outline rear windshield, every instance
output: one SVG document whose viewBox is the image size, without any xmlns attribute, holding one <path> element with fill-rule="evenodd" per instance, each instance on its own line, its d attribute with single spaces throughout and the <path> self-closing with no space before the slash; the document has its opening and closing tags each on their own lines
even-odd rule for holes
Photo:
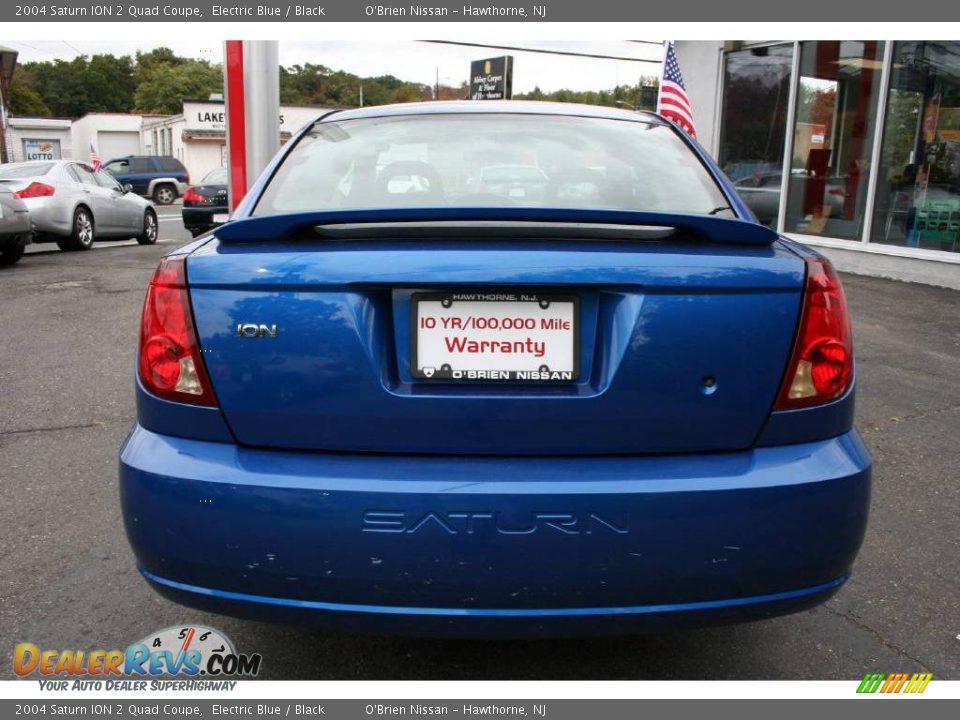
<svg viewBox="0 0 960 720">
<path fill-rule="evenodd" d="M 14 179 L 35 177 L 45 175 L 54 167 L 54 163 L 35 162 L 33 163 L 19 163 L 0 165 L 0 178 L 5 179 Z"/>
<path fill-rule="evenodd" d="M 177 159 L 170 157 L 159 157 L 159 168 L 164 171 L 173 171 L 178 172 L 183 169 L 183 165 Z"/>
<path fill-rule="evenodd" d="M 530 206 L 570 208 L 598 208 L 702 214 L 716 213 L 729 203 L 700 161 L 668 125 L 580 117 L 503 113 L 470 115 L 428 115 L 318 122 L 290 153 L 269 182 L 254 211 L 254 215 L 301 211 L 387 207 L 493 206 L 498 207 Z"/>
<path fill-rule="evenodd" d="M 227 172 L 225 168 L 218 168 L 211 171 L 205 176 L 203 178 L 201 182 L 202 185 L 227 185 Z"/>
</svg>

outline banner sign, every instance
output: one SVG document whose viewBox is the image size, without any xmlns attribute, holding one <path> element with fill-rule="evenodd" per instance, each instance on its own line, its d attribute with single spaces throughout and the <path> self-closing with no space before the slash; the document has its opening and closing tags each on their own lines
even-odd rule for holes
<svg viewBox="0 0 960 720">
<path fill-rule="evenodd" d="M 179 0 L 175 3 L 150 0 L 117 3 L 99 2 L 95 0 L 42 0 L 25 4 L 0 3 L 0 22 L 203 22 L 452 22 L 584 22 L 588 21 L 639 22 L 670 22 L 674 21 L 727 22 L 749 21 L 782 22 L 808 21 L 812 18 L 829 19 L 830 23 L 864 21 L 863 6 L 857 3 L 838 3 L 833 0 L 807 0 L 803 3 L 771 3 L 766 0 L 728 0 L 723 3 L 695 0 L 685 3 L 624 3 L 619 0 L 594 0 L 587 4 L 574 0 L 505 0 L 475 4 L 439 0 L 426 4 L 395 2 L 372 3 L 338 0 L 310 3 L 284 0 Z M 960 3 L 944 3 L 939 0 L 915 0 L 908 4 L 895 0 L 875 0 L 870 4 L 869 17 L 871 21 L 937 21 L 943 23 L 960 19 Z"/>
<path fill-rule="evenodd" d="M 29 161 L 55 160 L 61 158 L 60 144 L 59 140 L 40 139 L 23 139 L 24 156 L 24 160 Z"/>
</svg>

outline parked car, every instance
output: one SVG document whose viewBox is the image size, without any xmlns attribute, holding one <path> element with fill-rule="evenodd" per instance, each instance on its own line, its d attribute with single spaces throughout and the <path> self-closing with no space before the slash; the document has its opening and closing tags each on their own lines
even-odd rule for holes
<svg viewBox="0 0 960 720">
<path fill-rule="evenodd" d="M 198 185 L 188 188 L 183 196 L 182 217 L 184 226 L 196 237 L 226 222 L 229 213 L 228 200 L 228 178 L 226 168 L 218 168 L 209 172 Z"/>
<path fill-rule="evenodd" d="M 772 226 L 776 224 L 780 205 L 782 172 L 778 169 L 772 172 L 759 173 L 742 178 L 733 183 L 737 192 L 763 225 Z M 826 180 L 822 189 L 823 194 L 823 212 L 837 216 L 841 215 L 846 197 L 846 179 L 842 177 L 833 177 Z M 801 170 L 794 170 L 792 174 L 792 182 L 800 184 L 809 181 L 809 174 Z"/>
<path fill-rule="evenodd" d="M 121 512 L 141 573 L 158 592 L 186 605 L 241 616 L 373 631 L 484 635 L 621 633 L 762 618 L 822 603 L 846 581 L 865 532 L 872 460 L 852 425 L 855 377 L 850 325 L 841 284 L 828 259 L 758 224 L 702 147 L 655 114 L 570 104 L 453 102 L 372 107 L 328 113 L 294 137 L 255 183 L 228 224 L 161 259 L 145 298 L 136 375 L 138 421 L 120 451 Z M 466 185 L 491 158 L 504 165 L 537 163 L 553 187 L 538 206 L 471 198 Z M 411 162 L 426 163 L 431 192 L 392 188 L 391 178 L 411 175 Z M 592 193 L 566 192 L 589 179 Z"/>
<path fill-rule="evenodd" d="M 95 240 L 135 237 L 141 245 L 156 243 L 158 230 L 157 217 L 151 203 L 122 187 L 110 174 L 96 173 L 86 164 L 65 160 L 50 161 L 35 161 L 0 165 L 0 184 L 12 191 L 27 206 L 37 242 L 55 241 L 61 250 L 88 250 Z"/>
<path fill-rule="evenodd" d="M 26 245 L 30 243 L 32 238 L 32 232 L 28 210 L 23 201 L 16 197 L 10 189 L 0 183 L 0 266 L 11 265 L 17 262 L 23 255 Z"/>
<path fill-rule="evenodd" d="M 475 193 L 488 193 L 492 196 L 489 200 L 501 202 L 505 199 L 514 204 L 538 203 L 543 201 L 549 179 L 545 171 L 537 166 L 515 164 L 483 167 L 478 174 Z"/>
<path fill-rule="evenodd" d="M 110 160 L 102 168 L 124 185 L 129 184 L 134 192 L 142 196 L 150 198 L 158 205 L 170 205 L 179 197 L 183 195 L 189 183 L 189 174 L 181 162 L 175 158 L 166 156 L 132 156 Z"/>
</svg>

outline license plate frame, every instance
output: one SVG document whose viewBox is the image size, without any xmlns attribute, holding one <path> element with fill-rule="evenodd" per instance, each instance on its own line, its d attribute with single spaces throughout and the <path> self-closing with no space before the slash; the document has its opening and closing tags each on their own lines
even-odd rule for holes
<svg viewBox="0 0 960 720">
<path fill-rule="evenodd" d="M 571 293 L 522 290 L 463 290 L 446 292 L 414 292 L 410 299 L 410 375 L 415 381 L 457 385 L 470 384 L 543 385 L 572 384 L 580 380 L 580 296 Z M 492 314 L 486 318 L 499 316 L 492 308 L 519 314 L 513 318 L 530 317 L 542 319 L 569 320 L 570 327 L 543 328 L 538 321 L 535 329 L 529 330 L 477 327 L 455 328 L 454 331 L 482 333 L 482 339 L 492 339 L 486 336 L 491 332 L 501 333 L 506 338 L 496 342 L 522 342 L 528 349 L 527 336 L 520 340 L 506 337 L 511 333 L 558 333 L 568 335 L 570 360 L 552 368 L 545 362 L 534 368 L 517 363 L 508 368 L 509 359 L 505 361 L 504 367 L 488 370 L 466 367 L 456 368 L 450 363 L 421 367 L 419 360 L 421 354 L 421 310 L 425 303 L 440 303 L 445 310 L 457 303 L 469 306 L 486 305 Z M 422 329 L 431 332 L 444 330 L 436 327 Z M 485 319 L 471 314 L 467 316 L 477 321 Z M 544 338 L 544 352 L 546 357 L 546 342 Z M 528 356 L 528 362 L 537 362 Z M 567 344 L 562 340 L 555 340 L 561 344 Z M 451 305 L 443 307 L 445 301 Z"/>
</svg>

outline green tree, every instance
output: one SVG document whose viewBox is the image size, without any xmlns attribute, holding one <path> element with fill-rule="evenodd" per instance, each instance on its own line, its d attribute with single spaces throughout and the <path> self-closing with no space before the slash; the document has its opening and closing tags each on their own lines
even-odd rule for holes
<svg viewBox="0 0 960 720">
<path fill-rule="evenodd" d="M 568 89 L 562 89 L 548 93 L 543 92 L 537 85 L 528 93 L 515 94 L 513 99 L 524 100 L 538 100 L 558 102 L 580 103 L 584 104 L 641 109 L 641 86 L 657 87 L 659 83 L 656 77 L 641 76 L 636 85 L 619 85 L 609 90 L 591 91 L 576 91 Z"/>
<path fill-rule="evenodd" d="M 10 87 L 9 110 L 12 115 L 24 117 L 29 116 L 48 116 L 52 113 L 37 88 L 37 83 L 35 74 L 31 69 L 20 65 L 15 72 Z"/>
<path fill-rule="evenodd" d="M 433 90 L 430 86 L 401 80 L 391 75 L 363 78 L 351 73 L 332 70 L 324 65 L 307 64 L 280 68 L 280 92 L 281 102 L 288 104 L 324 105 L 351 107 L 359 105 L 361 86 L 365 105 L 383 104 L 433 99 Z"/>
<path fill-rule="evenodd" d="M 18 65 L 13 84 L 16 88 L 17 104 L 12 111 L 21 114 L 31 113 L 67 117 L 78 117 L 89 112 L 102 111 L 127 112 L 132 109 L 135 86 L 134 67 L 131 58 L 100 54 L 90 58 L 79 56 L 67 61 L 59 59 L 49 62 L 32 62 Z"/>
<path fill-rule="evenodd" d="M 138 67 L 137 74 L 139 81 L 136 88 L 133 105 L 137 112 L 149 114 L 176 114 L 182 110 L 182 101 L 186 98 L 206 99 L 212 93 L 222 92 L 223 84 L 222 71 L 219 65 L 212 65 L 205 61 L 187 60 L 173 63 L 149 63 L 146 69 Z"/>
<path fill-rule="evenodd" d="M 134 105 L 134 96 L 137 85 L 133 60 L 128 56 L 117 57 L 107 54 L 99 54 L 91 57 L 84 72 L 84 79 L 88 101 L 87 112 L 130 112 Z"/>
<path fill-rule="evenodd" d="M 69 61 L 58 59 L 51 62 L 35 63 L 27 63 L 17 71 L 25 69 L 33 73 L 36 79 L 36 88 L 44 102 L 53 115 L 63 117 L 78 117 L 86 113 L 90 102 L 87 84 L 84 77 L 87 66 L 86 57 L 79 56 Z"/>
<path fill-rule="evenodd" d="M 10 86 L 10 113 L 15 116 L 25 117 L 30 116 L 48 116 L 52 114 L 40 95 L 36 90 L 15 81 Z"/>
</svg>

